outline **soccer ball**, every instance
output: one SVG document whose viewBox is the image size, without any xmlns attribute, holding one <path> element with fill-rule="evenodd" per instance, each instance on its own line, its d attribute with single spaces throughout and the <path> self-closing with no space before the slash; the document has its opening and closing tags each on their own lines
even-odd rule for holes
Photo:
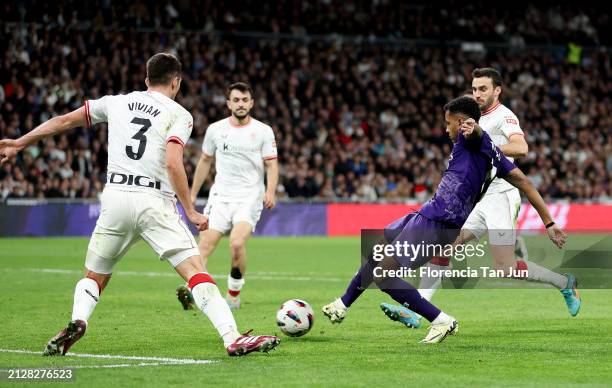
<svg viewBox="0 0 612 388">
<path fill-rule="evenodd" d="M 312 307 L 305 301 L 297 299 L 291 299 L 282 304 L 281 308 L 278 310 L 276 318 L 278 326 L 283 333 L 289 336 L 296 337 L 303 336 L 312 328 L 314 320 L 314 315 Z"/>
</svg>

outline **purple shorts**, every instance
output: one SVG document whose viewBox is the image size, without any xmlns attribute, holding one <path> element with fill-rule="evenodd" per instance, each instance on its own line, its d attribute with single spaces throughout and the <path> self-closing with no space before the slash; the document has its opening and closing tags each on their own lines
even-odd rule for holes
<svg viewBox="0 0 612 388">
<path fill-rule="evenodd" d="M 417 268 L 430 261 L 433 257 L 440 256 L 446 246 L 450 246 L 459 234 L 460 228 L 447 225 L 430 219 L 422 215 L 418 212 L 413 212 L 394 221 L 385 227 L 384 232 L 384 236 L 387 244 L 396 245 L 398 242 L 402 247 L 402 255 L 395 255 L 396 260 L 400 266 L 410 268 Z"/>
</svg>

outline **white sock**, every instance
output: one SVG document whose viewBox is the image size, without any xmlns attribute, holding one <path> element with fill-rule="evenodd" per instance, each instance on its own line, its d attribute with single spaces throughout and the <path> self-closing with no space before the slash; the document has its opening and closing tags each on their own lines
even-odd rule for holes
<svg viewBox="0 0 612 388">
<path fill-rule="evenodd" d="M 98 285 L 95 280 L 88 278 L 82 278 L 76 285 L 74 295 L 74 299 L 72 316 L 72 320 L 82 320 L 87 324 L 89 318 L 93 312 L 98 302 L 100 294 Z"/>
<path fill-rule="evenodd" d="M 437 290 L 441 287 L 442 276 L 427 276 L 427 272 L 425 272 L 425 276 L 422 277 L 420 281 L 418 290 L 422 297 L 427 300 L 430 301 Z M 429 269 L 434 271 L 445 270 L 449 268 L 449 266 L 443 266 L 431 263 L 427 263 L 424 267 L 428 267 Z"/>
<path fill-rule="evenodd" d="M 566 276 L 561 275 L 530 261 L 529 262 L 525 261 L 527 265 L 528 275 L 526 280 L 531 281 L 550 284 L 561 290 L 565 288 L 567 284 L 568 280 Z"/>
<path fill-rule="evenodd" d="M 228 287 L 228 291 L 236 292 L 240 292 L 245 283 L 245 278 L 237 279 L 236 279 L 230 276 L 232 275 L 228 275 L 228 279 L 227 281 Z"/>
<path fill-rule="evenodd" d="M 209 319 L 222 338 L 226 347 L 233 343 L 240 335 L 237 330 L 237 326 L 234 318 L 227 303 L 222 297 L 215 283 L 205 282 L 199 283 L 192 288 L 191 292 L 198 307 Z"/>
<path fill-rule="evenodd" d="M 441 311 L 440 314 L 430 323 L 435 324 L 448 323 L 451 319 L 452 318 L 445 313 Z"/>
<path fill-rule="evenodd" d="M 334 303 L 334 305 L 337 309 L 346 310 L 348 309 L 344 304 L 341 298 L 337 298 L 333 303 Z"/>
</svg>

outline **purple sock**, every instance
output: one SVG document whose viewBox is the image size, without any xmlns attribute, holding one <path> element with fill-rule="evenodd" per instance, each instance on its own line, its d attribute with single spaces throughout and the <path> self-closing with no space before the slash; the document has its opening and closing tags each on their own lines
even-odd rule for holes
<svg viewBox="0 0 612 388">
<path fill-rule="evenodd" d="M 352 279 L 347 288 L 344 294 L 341 298 L 342 301 L 347 308 L 351 306 L 354 301 L 356 301 L 372 282 L 372 273 L 374 266 L 371 261 L 367 261 L 369 262 L 364 263 L 357 273 Z"/>
<path fill-rule="evenodd" d="M 441 312 L 438 308 L 422 297 L 418 291 L 414 287 L 404 280 L 397 278 L 389 278 L 380 284 L 380 289 L 392 297 L 396 301 L 422 316 L 430 322 L 434 320 Z"/>
</svg>

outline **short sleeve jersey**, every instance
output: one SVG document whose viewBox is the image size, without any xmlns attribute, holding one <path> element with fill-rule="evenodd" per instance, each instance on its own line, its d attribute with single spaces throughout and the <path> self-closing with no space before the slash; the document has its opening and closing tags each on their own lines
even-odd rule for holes
<svg viewBox="0 0 612 388">
<path fill-rule="evenodd" d="M 239 202 L 254 198 L 259 198 L 263 196 L 264 188 L 264 160 L 277 159 L 277 149 L 274 134 L 271 127 L 251 117 L 248 123 L 242 126 L 237 126 L 233 124 L 229 117 L 209 125 L 207 129 L 201 151 L 207 155 L 215 157 L 216 176 L 209 196 L 224 202 Z"/>
<path fill-rule="evenodd" d="M 107 186 L 114 186 L 130 191 L 149 191 L 162 196 L 174 197 L 174 191 L 169 181 L 166 166 L 166 143 L 172 141 L 184 145 L 190 137 L 193 125 L 192 115 L 179 104 L 163 94 L 152 91 L 139 91 L 123 95 L 111 95 L 85 102 L 86 118 L 89 125 L 104 122 L 108 122 L 108 155 Z"/>
</svg>

